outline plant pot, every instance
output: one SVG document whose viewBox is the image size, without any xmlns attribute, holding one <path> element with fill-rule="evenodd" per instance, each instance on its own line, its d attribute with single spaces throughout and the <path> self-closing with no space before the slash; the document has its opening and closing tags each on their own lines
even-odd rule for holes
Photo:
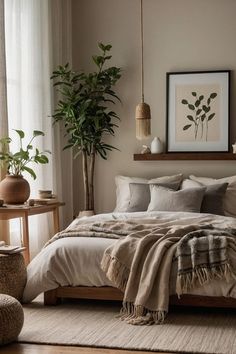
<svg viewBox="0 0 236 354">
<path fill-rule="evenodd" d="M 86 216 L 87 217 L 95 215 L 95 214 L 94 210 L 83 210 L 85 211 L 80 211 L 79 216 L 79 218 L 82 217 Z"/>
<path fill-rule="evenodd" d="M 0 198 L 4 200 L 4 203 L 9 204 L 22 204 L 29 198 L 30 194 L 30 187 L 28 182 L 23 177 L 23 176 L 10 175 L 6 175 L 5 179 L 3 179 L 0 183 Z"/>
</svg>

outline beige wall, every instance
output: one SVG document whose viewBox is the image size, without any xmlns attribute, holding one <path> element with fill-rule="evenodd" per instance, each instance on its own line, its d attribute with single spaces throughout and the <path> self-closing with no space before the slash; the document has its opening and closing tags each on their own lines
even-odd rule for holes
<svg viewBox="0 0 236 354">
<path fill-rule="evenodd" d="M 135 138 L 135 121 L 134 117 L 135 107 L 140 99 L 140 67 L 139 0 L 73 0 L 73 66 L 77 69 L 81 68 L 90 70 L 94 68 L 90 59 L 91 55 L 97 52 L 97 42 L 112 43 L 113 64 L 122 67 L 123 71 L 122 79 L 117 87 L 117 91 L 122 100 L 122 105 L 117 104 L 116 109 L 122 120 L 116 134 L 116 138 L 111 140 L 121 151 L 110 153 L 108 161 L 97 159 L 95 184 L 96 192 L 96 211 L 101 212 L 113 210 L 115 203 L 115 192 L 114 177 L 118 174 L 152 177 L 179 172 L 219 177 L 236 173 L 236 165 L 233 161 L 223 162 L 195 161 L 183 162 L 179 161 L 157 162 L 133 162 L 133 152 L 139 152 L 141 145 Z M 236 0 L 144 0 L 144 31 L 145 93 L 146 101 L 150 104 L 152 112 L 152 136 L 159 136 L 164 142 L 165 138 L 166 106 L 166 71 L 181 71 L 229 69 L 233 70 L 232 77 L 231 93 L 232 109 L 231 138 L 234 142 L 236 135 L 236 125 L 235 118 L 236 108 L 235 103 L 236 83 L 235 79 L 236 61 L 236 43 L 235 39 L 236 27 L 235 15 L 236 11 Z M 81 179 L 78 167 L 75 177 L 75 186 L 80 189 L 78 193 L 80 198 L 77 209 L 81 207 Z"/>
</svg>

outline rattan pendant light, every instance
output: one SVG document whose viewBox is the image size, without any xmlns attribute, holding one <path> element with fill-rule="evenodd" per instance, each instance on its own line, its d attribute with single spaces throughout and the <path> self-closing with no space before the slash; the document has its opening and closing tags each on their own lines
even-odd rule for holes
<svg viewBox="0 0 236 354">
<path fill-rule="evenodd" d="M 144 101 L 144 70 L 143 49 L 143 42 L 144 44 L 143 35 L 143 0 L 140 0 L 140 23 L 141 45 L 141 103 L 139 103 L 136 107 L 136 138 L 140 140 L 144 139 L 151 135 L 151 115 L 150 106 L 146 103 Z"/>
</svg>

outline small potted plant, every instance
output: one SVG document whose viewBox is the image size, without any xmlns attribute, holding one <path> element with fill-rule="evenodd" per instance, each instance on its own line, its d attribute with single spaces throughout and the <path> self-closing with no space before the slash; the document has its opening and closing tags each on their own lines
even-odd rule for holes
<svg viewBox="0 0 236 354">
<path fill-rule="evenodd" d="M 0 198 L 4 200 L 4 203 L 11 204 L 21 204 L 25 202 L 29 197 L 30 193 L 30 187 L 28 181 L 23 178 L 22 173 L 26 172 L 30 174 L 36 180 L 36 175 L 34 171 L 28 164 L 35 163 L 40 164 L 44 164 L 48 163 L 48 158 L 44 153 L 51 153 L 48 151 L 40 152 L 38 148 L 33 147 L 32 143 L 35 138 L 39 136 L 44 136 L 44 133 L 42 131 L 34 130 L 32 137 L 27 144 L 23 147 L 23 141 L 26 134 L 21 130 L 15 130 L 18 135 L 20 139 L 20 149 L 14 153 L 10 151 L 9 146 L 12 140 L 10 137 L 5 137 L 0 140 L 1 151 L 0 152 L 0 161 L 1 167 L 5 167 L 7 170 L 7 174 L 5 178 L 0 183 Z"/>
<path fill-rule="evenodd" d="M 110 135 L 114 136 L 117 125 L 118 115 L 111 109 L 111 105 L 115 103 L 116 100 L 120 101 L 113 88 L 121 76 L 121 68 L 113 66 L 107 67 L 107 63 L 112 57 L 109 52 L 113 46 L 100 43 L 97 45 L 101 51 L 100 55 L 94 55 L 92 58 L 96 66 L 96 70 L 89 73 L 73 71 L 67 63 L 65 66 L 59 66 L 53 73 L 54 84 L 60 93 L 60 98 L 57 107 L 53 116 L 54 122 L 62 122 L 65 126 L 68 142 L 64 149 L 71 148 L 74 150 L 74 159 L 80 154 L 82 155 L 84 191 L 84 210 L 79 215 L 92 215 L 94 212 L 94 181 L 95 159 L 96 155 L 100 155 L 101 158 L 107 159 L 107 153 L 116 148 L 105 141 L 105 137 Z"/>
</svg>

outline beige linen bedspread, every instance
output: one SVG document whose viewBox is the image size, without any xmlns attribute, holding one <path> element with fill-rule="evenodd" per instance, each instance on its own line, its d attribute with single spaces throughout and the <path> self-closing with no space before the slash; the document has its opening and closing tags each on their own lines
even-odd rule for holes
<svg viewBox="0 0 236 354">
<path fill-rule="evenodd" d="M 27 268 L 27 283 L 24 291 L 23 302 L 30 302 L 41 293 L 61 286 L 92 286 L 96 287 L 107 286 L 112 286 L 112 282 L 106 277 L 100 266 L 101 260 L 105 250 L 110 246 L 114 245 L 117 240 L 109 238 L 104 238 L 82 237 L 75 237 L 63 238 L 42 249 L 40 253 L 31 261 Z M 80 224 L 113 220 L 124 220 L 142 218 L 149 218 L 157 220 L 161 224 L 168 226 L 175 225 L 182 225 L 211 223 L 215 226 L 230 227 L 236 227 L 236 219 L 229 217 L 219 216 L 215 216 L 208 214 L 202 214 L 182 212 L 140 212 L 136 213 L 115 213 L 101 214 L 88 218 L 75 219 L 66 230 L 72 230 Z M 236 283 L 233 279 L 228 282 L 221 280 L 214 280 L 209 284 L 194 288 L 188 292 L 193 295 L 236 297 Z M 169 286 L 171 295 L 176 293 L 177 259 L 172 262 L 170 282 Z M 234 251 L 230 249 L 230 258 L 236 268 L 236 255 Z"/>
<path fill-rule="evenodd" d="M 178 268 L 176 290 L 178 294 L 185 292 L 197 285 L 202 285 L 216 278 L 228 280 L 235 277 L 227 251 L 231 247 L 236 253 L 235 230 L 223 224 L 217 227 L 203 221 L 199 224 L 173 225 L 166 223 L 160 223 L 158 219 L 151 219 L 145 218 L 141 219 L 123 221 L 115 220 L 96 223 L 81 222 L 77 227 L 60 233 L 50 240 L 49 244 L 60 238 L 78 236 L 113 238 L 118 238 L 118 242 L 106 249 L 101 263 L 102 269 L 115 286 L 124 291 L 124 298 L 122 316 L 129 324 L 149 324 L 162 322 L 168 310 L 169 284 L 172 261 L 174 257 L 178 257 Z"/>
</svg>

